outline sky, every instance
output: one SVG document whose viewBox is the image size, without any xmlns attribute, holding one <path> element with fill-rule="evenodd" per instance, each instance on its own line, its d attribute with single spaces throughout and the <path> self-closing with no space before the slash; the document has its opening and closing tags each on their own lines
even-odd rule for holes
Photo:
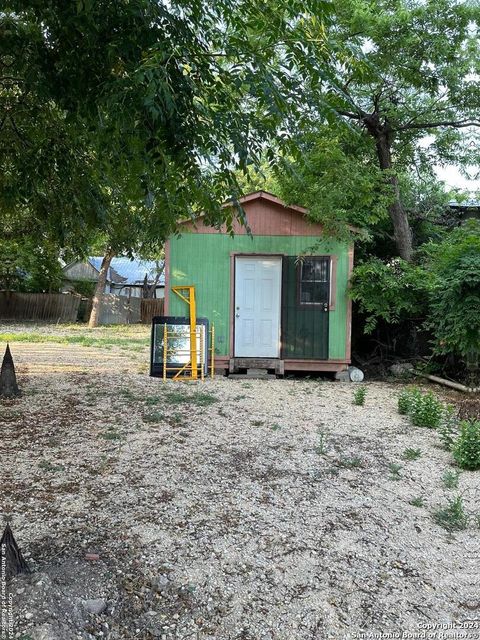
<svg viewBox="0 0 480 640">
<path fill-rule="evenodd" d="M 470 172 L 473 178 L 469 179 L 462 175 L 458 168 L 454 166 L 449 165 L 444 167 L 438 166 L 435 169 L 436 173 L 440 180 L 444 181 L 448 188 L 458 188 L 464 191 L 469 192 L 472 196 L 478 194 L 480 191 L 480 179 L 474 179 L 473 176 L 480 171 L 479 167 L 473 169 L 477 170 Z"/>
</svg>

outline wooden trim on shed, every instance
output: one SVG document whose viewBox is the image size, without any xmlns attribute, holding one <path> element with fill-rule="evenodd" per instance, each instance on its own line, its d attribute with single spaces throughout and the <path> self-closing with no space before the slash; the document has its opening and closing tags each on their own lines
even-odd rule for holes
<svg viewBox="0 0 480 640">
<path fill-rule="evenodd" d="M 294 360 L 286 359 L 284 362 L 284 368 L 286 372 L 287 370 L 294 371 L 301 371 L 324 372 L 333 372 L 345 370 L 348 366 L 348 362 L 344 360 Z"/>
<path fill-rule="evenodd" d="M 234 329 L 235 325 L 234 321 L 235 299 L 235 253 L 230 253 L 230 304 L 229 323 L 230 335 L 229 354 L 229 358 L 233 357 L 234 351 Z"/>
<path fill-rule="evenodd" d="M 269 192 L 263 191 L 257 191 L 241 197 L 238 202 L 241 204 L 254 200 L 259 199 L 263 199 L 280 206 L 289 209 L 296 211 L 300 213 L 304 214 L 308 213 L 308 209 L 297 205 L 289 205 L 273 194 Z M 225 207 L 232 206 L 232 201 L 228 201 L 221 206 Z"/>
<path fill-rule="evenodd" d="M 287 205 L 273 195 L 261 193 L 247 195 L 239 201 L 245 213 L 246 225 L 235 216 L 232 225 L 232 229 L 235 235 L 246 235 L 250 233 L 254 236 L 296 236 L 321 237 L 324 232 L 323 226 L 310 220 L 307 215 L 307 211 L 301 207 Z M 195 217 L 184 220 L 178 224 L 177 231 L 181 233 L 214 234 L 222 234 L 227 235 L 228 231 L 225 223 L 217 226 L 208 226 L 205 221 L 205 216 L 201 214 Z"/>
<path fill-rule="evenodd" d="M 329 311 L 333 311 L 336 309 L 337 293 L 337 273 L 338 259 L 338 255 L 332 254 L 330 257 L 331 261 L 330 266 L 330 290 Z"/>
<path fill-rule="evenodd" d="M 291 360 L 277 359 L 282 362 L 285 371 L 300 371 L 323 372 L 333 372 L 346 370 L 348 368 L 349 362 L 345 360 L 307 360 L 301 359 Z M 228 356 L 217 356 L 215 359 L 215 366 L 216 370 L 223 370 L 228 371 L 231 358 Z"/>
<path fill-rule="evenodd" d="M 170 242 L 168 239 L 165 243 L 165 282 L 164 305 L 164 315 L 167 316 L 169 315 L 169 305 L 170 273 Z"/>
<path fill-rule="evenodd" d="M 346 331 L 346 349 L 345 356 L 349 364 L 351 361 L 351 344 L 352 322 L 352 300 L 347 290 L 347 308 Z M 349 248 L 348 255 L 348 282 L 350 282 L 353 270 L 354 264 L 354 244 L 352 243 Z"/>
</svg>

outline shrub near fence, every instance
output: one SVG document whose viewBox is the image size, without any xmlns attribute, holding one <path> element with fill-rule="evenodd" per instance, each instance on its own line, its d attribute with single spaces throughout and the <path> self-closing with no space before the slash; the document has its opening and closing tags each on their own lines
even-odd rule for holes
<svg viewBox="0 0 480 640">
<path fill-rule="evenodd" d="M 68 294 L 38 293 L 0 292 L 0 320 L 20 321 L 25 320 L 51 322 L 75 322 L 77 319 L 78 310 L 80 302 L 80 297 Z"/>
</svg>

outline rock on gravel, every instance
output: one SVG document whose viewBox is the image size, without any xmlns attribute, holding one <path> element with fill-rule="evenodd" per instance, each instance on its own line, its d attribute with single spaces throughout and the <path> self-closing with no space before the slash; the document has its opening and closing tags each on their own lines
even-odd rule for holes
<svg viewBox="0 0 480 640">
<path fill-rule="evenodd" d="M 413 370 L 414 368 L 413 364 L 408 362 L 404 362 L 406 363 L 397 363 L 390 366 L 389 369 L 390 373 L 395 376 L 403 376 L 408 372 Z"/>
<path fill-rule="evenodd" d="M 69 636 L 70 630 L 63 625 L 46 623 L 32 629 L 29 634 L 32 640 L 66 640 Z"/>
<path fill-rule="evenodd" d="M 83 606 L 87 612 L 93 614 L 98 615 L 104 612 L 107 606 L 107 600 L 100 598 L 96 599 L 90 599 L 82 601 Z"/>
</svg>

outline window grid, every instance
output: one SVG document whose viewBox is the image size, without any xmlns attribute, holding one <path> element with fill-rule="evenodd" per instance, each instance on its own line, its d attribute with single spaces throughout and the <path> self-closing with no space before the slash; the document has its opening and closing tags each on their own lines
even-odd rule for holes
<svg viewBox="0 0 480 640">
<path fill-rule="evenodd" d="M 329 304 L 330 290 L 330 259 L 325 257 L 317 258 L 305 258 L 300 265 L 300 290 L 299 301 L 301 305 L 316 305 Z"/>
</svg>

